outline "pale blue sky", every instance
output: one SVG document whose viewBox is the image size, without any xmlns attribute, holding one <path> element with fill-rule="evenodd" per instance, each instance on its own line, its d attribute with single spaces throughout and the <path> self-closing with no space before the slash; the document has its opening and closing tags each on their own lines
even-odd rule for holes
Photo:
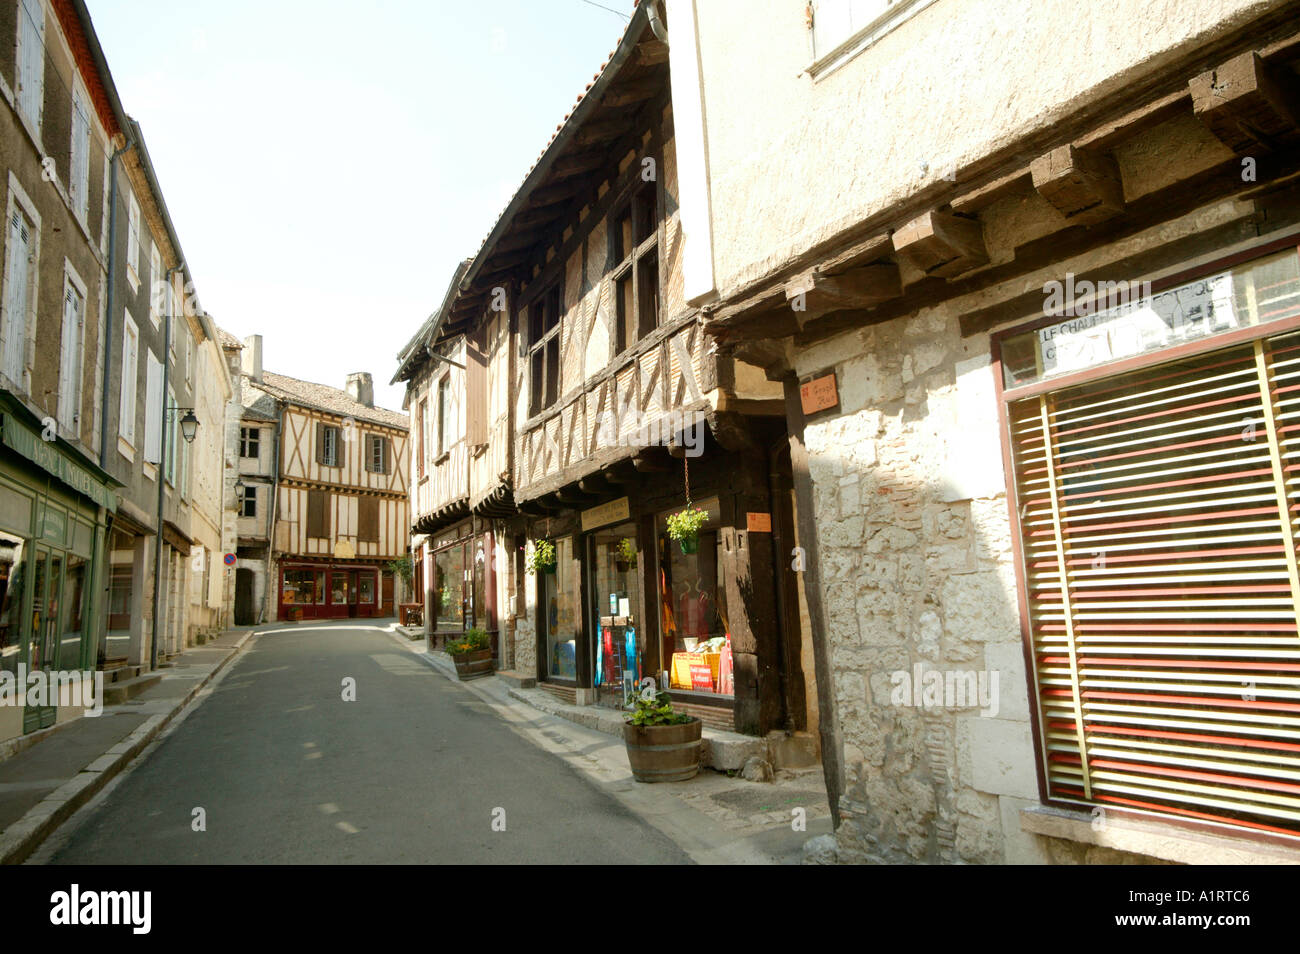
<svg viewBox="0 0 1300 954">
<path fill-rule="evenodd" d="M 237 337 L 261 332 L 267 369 L 341 387 L 348 371 L 368 370 L 376 377 L 376 403 L 399 409 L 402 389 L 388 387 L 398 350 L 439 302 L 456 262 L 473 254 L 556 128 L 620 37 L 627 19 L 580 0 L 385 0 L 369 3 L 293 0 L 87 0 L 125 109 L 140 122 L 204 308 Z M 602 5 L 631 15 L 632 0 L 600 0 Z"/>
</svg>

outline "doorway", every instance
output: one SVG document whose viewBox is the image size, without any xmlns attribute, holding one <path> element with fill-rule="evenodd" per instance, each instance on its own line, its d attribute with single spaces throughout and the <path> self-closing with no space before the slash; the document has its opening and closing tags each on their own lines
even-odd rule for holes
<svg viewBox="0 0 1300 954">
<path fill-rule="evenodd" d="M 55 668 L 58 656 L 63 578 L 63 556 L 39 545 L 34 550 L 32 607 L 31 611 L 32 625 L 27 641 L 26 664 L 29 674 L 41 670 L 49 672 Z M 24 733 L 51 726 L 55 722 L 56 709 L 53 704 L 42 706 L 26 706 L 24 710 Z M 46 703 L 54 701 L 47 698 Z"/>
<path fill-rule="evenodd" d="M 590 613 L 594 635 L 592 679 L 601 703 L 623 707 L 634 691 L 642 675 L 645 644 L 645 633 L 641 618 L 641 584 L 636 526 L 631 522 L 595 531 L 588 535 Z"/>
</svg>

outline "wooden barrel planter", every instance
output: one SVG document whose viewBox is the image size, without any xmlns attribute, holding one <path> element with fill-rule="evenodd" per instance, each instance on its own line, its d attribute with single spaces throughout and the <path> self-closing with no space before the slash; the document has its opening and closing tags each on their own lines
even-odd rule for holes
<svg viewBox="0 0 1300 954">
<path fill-rule="evenodd" d="M 461 681 L 493 674 L 492 649 L 486 649 L 464 654 L 453 654 L 452 658 L 455 663 L 458 677 Z"/>
<path fill-rule="evenodd" d="M 627 751 L 634 778 L 642 782 L 660 782 L 683 781 L 694 777 L 698 773 L 703 722 L 698 718 L 692 718 L 691 722 L 677 725 L 655 726 L 640 726 L 624 723 L 624 734 Z"/>
</svg>

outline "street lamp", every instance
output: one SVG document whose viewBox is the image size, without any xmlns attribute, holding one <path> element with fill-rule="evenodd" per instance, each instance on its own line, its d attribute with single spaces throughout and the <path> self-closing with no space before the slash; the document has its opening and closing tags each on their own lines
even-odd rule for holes
<svg viewBox="0 0 1300 954">
<path fill-rule="evenodd" d="M 192 443 L 195 438 L 199 422 L 192 408 L 188 408 L 180 421 L 180 426 L 183 438 L 188 443 Z"/>
</svg>

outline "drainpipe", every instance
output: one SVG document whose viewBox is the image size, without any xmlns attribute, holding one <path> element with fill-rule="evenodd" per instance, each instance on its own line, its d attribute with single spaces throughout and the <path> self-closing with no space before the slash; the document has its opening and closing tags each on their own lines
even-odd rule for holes
<svg viewBox="0 0 1300 954">
<path fill-rule="evenodd" d="M 113 318 L 116 305 L 118 213 L 117 209 L 118 187 L 118 159 L 125 152 L 134 147 L 134 142 L 128 139 L 122 147 L 114 152 L 110 159 L 110 198 L 109 243 L 107 280 L 108 284 L 104 339 L 104 372 L 101 384 L 101 430 L 100 469 L 107 469 L 109 450 L 109 405 Z"/>
<path fill-rule="evenodd" d="M 668 32 L 660 14 L 658 0 L 649 0 L 647 7 L 649 25 L 655 37 L 667 46 L 668 44 Z"/>
<path fill-rule="evenodd" d="M 156 671 L 158 667 L 159 628 L 163 579 L 162 561 L 163 553 L 163 527 L 165 519 L 165 485 L 167 449 L 168 392 L 170 365 L 170 349 L 172 332 L 174 295 L 169 295 L 169 306 L 166 318 L 163 357 L 163 377 L 161 393 L 162 408 L 161 421 L 160 452 L 156 475 L 158 484 L 155 555 L 155 586 L 153 595 L 151 648 L 150 653 L 151 671 Z M 172 274 L 184 267 L 182 263 L 167 270 L 165 280 L 170 288 Z"/>
<path fill-rule="evenodd" d="M 271 499 L 268 507 L 267 530 L 267 556 L 266 560 L 267 570 L 267 587 L 259 614 L 258 625 L 264 623 L 271 592 L 271 572 L 274 542 L 274 529 L 278 506 L 278 488 L 281 426 L 285 401 L 277 399 L 277 417 L 274 431 L 273 450 L 273 478 L 271 488 Z"/>
</svg>

